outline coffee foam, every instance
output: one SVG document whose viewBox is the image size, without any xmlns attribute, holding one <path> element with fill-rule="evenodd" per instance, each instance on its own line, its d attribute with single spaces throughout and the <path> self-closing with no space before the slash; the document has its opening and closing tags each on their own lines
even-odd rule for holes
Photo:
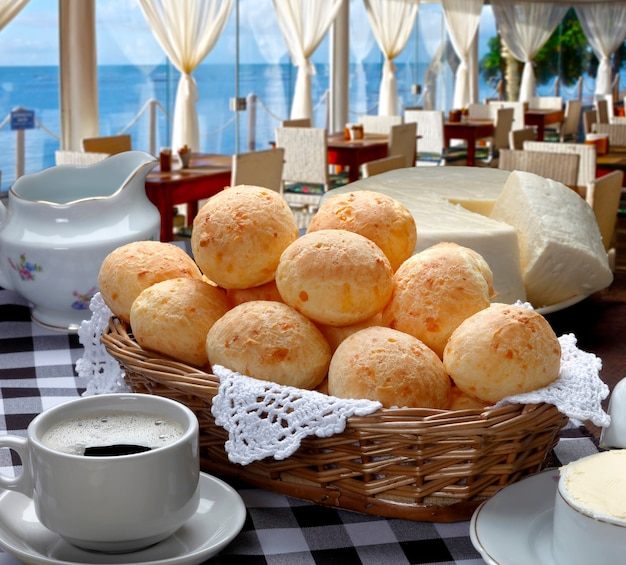
<svg viewBox="0 0 626 565">
<path fill-rule="evenodd" d="M 86 448 L 91 447 L 121 444 L 129 444 L 147 447 L 153 449 L 170 444 L 183 435 L 184 427 L 176 422 L 146 413 L 116 413 L 91 415 L 63 421 L 55 425 L 43 434 L 41 441 L 50 448 L 61 452 L 78 455 L 83 455 Z"/>
</svg>

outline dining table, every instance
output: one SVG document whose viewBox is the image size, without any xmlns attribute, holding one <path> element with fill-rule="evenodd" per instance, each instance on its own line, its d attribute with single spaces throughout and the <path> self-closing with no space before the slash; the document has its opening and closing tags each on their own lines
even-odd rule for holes
<svg viewBox="0 0 626 565">
<path fill-rule="evenodd" d="M 275 563 L 325 564 L 329 563 L 387 565 L 416 563 L 435 564 L 481 565 L 484 561 L 471 539 L 471 522 L 425 522 L 375 516 L 319 505 L 222 477 L 236 492 L 245 504 L 246 518 L 242 529 L 218 554 L 205 562 L 213 565 Z M 0 289 L 0 432 L 23 436 L 31 420 L 44 410 L 63 402 L 94 392 L 90 378 L 77 370 L 77 363 L 86 361 L 84 344 L 76 333 L 53 330 L 39 326 L 31 320 L 28 302 L 10 290 Z M 576 333 L 580 349 L 596 354 L 602 361 L 601 378 L 612 388 L 624 375 L 626 360 L 622 338 L 626 329 L 626 271 L 619 270 L 611 286 L 570 307 L 545 315 L 557 334 Z M 588 422 L 571 421 L 561 431 L 559 441 L 546 460 L 547 467 L 554 468 L 598 451 L 600 431 Z M 13 450 L 3 449 L 0 453 L 0 472 L 11 475 L 21 472 L 20 462 Z M 0 552 L 0 565 L 15 565 L 19 562 L 10 554 Z M 0 495 L 0 548 L 4 546 L 5 526 L 2 521 L 3 495 Z M 111 563 L 142 563 L 138 558 L 117 556 Z M 109 563 L 104 557 L 96 555 L 90 563 Z M 189 252 L 190 243 L 175 242 Z M 89 319 L 90 312 L 86 310 L 85 319 Z M 56 561 L 50 558 L 49 563 L 55 565 Z"/>
<path fill-rule="evenodd" d="M 562 123 L 565 118 L 565 114 L 564 109 L 552 108 L 548 108 L 544 109 L 540 108 L 535 109 L 526 109 L 524 115 L 524 121 L 526 126 L 535 127 L 537 133 L 536 137 L 537 141 L 544 141 L 546 125 Z"/>
<path fill-rule="evenodd" d="M 466 166 L 475 166 L 476 145 L 479 140 L 493 137 L 495 126 L 493 120 L 483 119 L 463 119 L 458 121 L 445 120 L 444 125 L 444 143 L 446 148 L 449 148 L 452 140 L 465 140 L 467 148 Z"/>
<path fill-rule="evenodd" d="M 343 132 L 339 133 L 329 134 L 327 142 L 328 161 L 329 165 L 339 165 L 348 169 L 348 179 L 350 183 L 359 179 L 360 167 L 363 163 L 386 157 L 388 152 L 388 148 L 389 136 L 385 134 L 365 133 L 362 138 L 356 139 L 346 139 L 345 134 Z"/>
<path fill-rule="evenodd" d="M 179 163 L 175 163 L 170 171 L 162 171 L 158 166 L 148 174 L 145 182 L 146 194 L 149 199 L 158 209 L 161 217 L 160 241 L 167 242 L 174 240 L 173 226 L 174 212 L 174 206 L 186 204 L 187 208 L 186 212 L 188 221 L 193 220 L 198 210 L 198 202 L 214 195 L 230 184 L 232 168 L 232 156 L 220 154 L 193 154 L 188 167 L 182 168 Z"/>
<path fill-rule="evenodd" d="M 608 171 L 615 170 L 621 170 L 626 172 L 626 147 L 622 146 L 610 146 L 608 152 L 602 154 L 598 154 L 596 158 L 596 168 L 602 170 Z"/>
</svg>

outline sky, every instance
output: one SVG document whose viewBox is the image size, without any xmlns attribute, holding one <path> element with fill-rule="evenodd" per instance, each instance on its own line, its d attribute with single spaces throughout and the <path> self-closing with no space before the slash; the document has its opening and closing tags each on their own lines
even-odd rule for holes
<svg viewBox="0 0 626 565">
<path fill-rule="evenodd" d="M 137 2 L 133 0 L 96 0 L 98 55 L 99 64 L 122 64 L 126 63 L 154 65 L 165 61 L 165 55 L 153 36 Z M 0 33 L 0 65 L 58 65 L 58 0 L 30 0 L 23 10 Z M 275 19 L 271 0 L 240 0 L 240 23 L 241 35 L 245 40 L 239 42 L 243 47 L 240 52 L 241 62 L 275 62 L 288 56 Z M 234 13 L 223 35 L 209 56 L 213 62 L 233 61 L 236 43 Z M 481 24 L 482 51 L 488 38 L 496 34 L 490 9 L 485 9 Z M 420 32 L 425 34 L 430 28 L 429 19 L 432 6 L 422 4 L 417 17 L 422 19 Z M 323 45 L 313 58 L 320 60 L 328 57 Z M 259 44 L 254 41 L 255 32 L 272 40 Z M 373 48 L 369 54 L 378 55 L 377 49 Z M 435 31 L 438 37 L 440 25 L 435 25 Z"/>
</svg>

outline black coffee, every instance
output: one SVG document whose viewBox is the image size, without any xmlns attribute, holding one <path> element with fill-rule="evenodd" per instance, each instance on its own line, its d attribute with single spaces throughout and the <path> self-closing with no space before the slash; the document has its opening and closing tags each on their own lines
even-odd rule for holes
<svg viewBox="0 0 626 565">
<path fill-rule="evenodd" d="M 84 453 L 85 456 L 99 457 L 108 456 L 115 456 L 128 455 L 150 451 L 152 448 L 146 446 L 123 444 L 115 444 L 117 445 L 99 446 L 93 446 L 85 448 Z"/>
<path fill-rule="evenodd" d="M 43 434 L 42 443 L 55 450 L 66 453 L 96 457 L 101 456 L 118 456 L 138 453 L 170 444 L 182 436 L 184 432 L 183 426 L 173 421 L 149 414 L 141 413 L 111 413 L 109 414 L 96 414 L 67 420 L 55 425 Z"/>
</svg>

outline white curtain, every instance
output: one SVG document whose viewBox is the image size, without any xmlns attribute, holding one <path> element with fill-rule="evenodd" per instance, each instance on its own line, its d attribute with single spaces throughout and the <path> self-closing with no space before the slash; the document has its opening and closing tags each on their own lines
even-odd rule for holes
<svg viewBox="0 0 626 565">
<path fill-rule="evenodd" d="M 367 114 L 367 79 L 363 62 L 374 46 L 375 41 L 368 24 L 367 15 L 364 8 L 362 0 L 350 0 L 349 13 L 349 31 L 350 43 L 349 48 L 352 53 L 355 66 L 354 77 L 351 81 L 350 89 L 353 94 L 354 106 L 353 111 L 358 115 L 363 114 Z"/>
<path fill-rule="evenodd" d="M 442 5 L 447 28 L 453 46 L 461 61 L 456 73 L 453 107 L 458 108 L 466 108 L 470 102 L 476 102 L 470 99 L 470 93 L 469 66 L 473 43 L 476 37 L 483 5 L 483 0 L 442 0 Z"/>
<path fill-rule="evenodd" d="M 397 115 L 399 112 L 394 60 L 403 50 L 410 36 L 417 15 L 419 3 L 412 0 L 363 0 L 374 36 L 385 58 L 380 89 L 378 115 Z"/>
<path fill-rule="evenodd" d="M 273 0 L 274 7 L 280 28 L 290 54 L 293 64 L 298 68 L 290 119 L 308 118 L 313 120 L 313 109 L 311 89 L 311 76 L 315 74 L 315 67 L 310 58 L 318 47 L 328 30 L 342 4 L 342 0 Z"/>
<path fill-rule="evenodd" d="M 4 28 L 25 6 L 29 0 L 0 0 L 0 30 Z"/>
<path fill-rule="evenodd" d="M 220 36 L 228 20 L 234 0 L 139 0 L 140 5 L 154 35 L 172 63 L 181 73 L 176 96 L 172 141 L 172 146 L 176 149 L 185 145 L 196 151 L 200 150 L 200 139 L 196 103 L 198 99 L 198 92 L 196 83 L 192 73 L 212 49 Z"/>
<path fill-rule="evenodd" d="M 524 67 L 520 89 L 519 100 L 525 102 L 535 95 L 535 77 L 533 67 L 533 60 L 535 56 L 548 39 L 564 16 L 568 8 L 568 5 L 554 5 L 549 3 L 535 2 L 526 2 L 512 3 L 508 0 L 492 0 L 492 7 L 498 29 L 504 42 L 513 56 L 518 60 L 524 62 Z"/>
<path fill-rule="evenodd" d="M 589 43 L 600 62 L 596 79 L 595 94 L 603 95 L 612 93 L 612 87 L 610 57 L 619 47 L 626 37 L 626 2 L 587 5 L 576 7 L 576 13 Z"/>
</svg>

